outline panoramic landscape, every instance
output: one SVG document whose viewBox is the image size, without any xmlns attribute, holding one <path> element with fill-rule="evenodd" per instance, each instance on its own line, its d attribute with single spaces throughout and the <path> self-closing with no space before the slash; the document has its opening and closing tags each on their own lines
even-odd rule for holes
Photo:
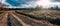
<svg viewBox="0 0 60 26">
<path fill-rule="evenodd" d="M 60 0 L 0 0 L 0 26 L 60 26 Z"/>
</svg>

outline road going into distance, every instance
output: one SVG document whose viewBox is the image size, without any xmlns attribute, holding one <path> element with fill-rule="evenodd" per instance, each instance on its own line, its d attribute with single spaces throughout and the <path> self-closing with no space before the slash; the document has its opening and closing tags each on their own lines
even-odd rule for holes
<svg viewBox="0 0 60 26">
<path fill-rule="evenodd" d="M 26 14 L 18 12 L 19 11 L 8 11 L 4 12 L 0 12 L 0 26 L 58 26 L 60 24 L 55 23 L 58 25 L 55 25 L 51 23 L 47 20 L 40 19 L 42 20 L 35 19 L 29 16 L 32 16 L 27 14 Z M 33 15 L 33 17 L 34 17 L 34 16 Z"/>
</svg>

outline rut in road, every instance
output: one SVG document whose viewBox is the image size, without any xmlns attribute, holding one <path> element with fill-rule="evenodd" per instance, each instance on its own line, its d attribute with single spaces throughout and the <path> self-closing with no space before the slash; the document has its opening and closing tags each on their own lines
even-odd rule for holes
<svg viewBox="0 0 60 26">
<path fill-rule="evenodd" d="M 0 14 L 0 26 L 7 26 L 7 17 L 8 13 L 7 12 L 3 12 L 5 13 Z"/>
<path fill-rule="evenodd" d="M 8 22 L 8 26 L 12 26 L 13 23 L 12 22 L 11 20 L 13 18 L 16 19 L 17 22 L 21 23 L 19 25 L 21 24 L 21 26 L 31 26 L 23 22 L 21 19 L 20 20 L 19 17 L 13 14 L 13 12 L 9 12 L 10 15 L 9 15 L 9 17 L 12 17 L 12 18 L 8 18 L 9 22 Z M 18 25 L 16 25 L 16 23 L 14 24 L 14 26 L 18 26 Z M 16 22 L 13 20 L 13 22 Z M 9 23 L 11 23 L 9 24 Z"/>
<path fill-rule="evenodd" d="M 53 25 L 53 24 L 49 23 L 50 22 L 47 17 L 47 19 L 41 18 L 40 19 L 36 18 L 36 16 L 30 15 L 29 14 L 24 14 L 24 13 L 17 12 L 15 11 L 14 13 L 13 11 L 5 12 L 5 13 L 1 14 L 1 16 L 3 16 L 4 18 L 3 18 L 3 22 L 5 22 L 6 23 L 5 26 L 57 26 L 57 25 Z M 51 19 L 50 20 L 51 20 Z M 49 21 L 49 22 L 48 22 Z"/>
<path fill-rule="evenodd" d="M 22 24 L 21 24 L 16 20 L 17 19 L 13 17 L 10 13 L 9 11 L 8 16 L 8 21 L 7 25 L 10 26 L 22 26 Z"/>
<path fill-rule="evenodd" d="M 24 22 L 31 25 L 31 26 L 45 26 L 41 23 L 41 21 L 38 20 L 35 20 L 28 17 L 27 16 L 19 15 L 19 14 L 14 13 L 17 16 L 24 21 L 23 22 Z M 40 23 L 39 23 L 40 22 Z"/>
<path fill-rule="evenodd" d="M 24 22 L 31 25 L 31 26 L 51 26 L 52 25 L 53 26 L 53 24 L 50 24 L 50 23 L 48 24 L 48 21 L 45 22 L 45 21 L 42 21 L 42 20 L 37 20 L 29 17 L 31 17 L 21 14 L 15 12 L 13 14 L 20 18 L 19 19 L 22 19 L 24 23 Z M 46 24 L 47 23 L 47 24 Z M 49 25 L 50 24 L 50 25 Z"/>
<path fill-rule="evenodd" d="M 33 19 L 40 20 L 44 20 L 49 22 L 53 24 L 59 25 L 60 26 L 60 19 L 53 19 L 42 17 L 37 17 L 32 15 L 26 14 L 16 11 L 15 12 L 19 15 L 20 14 L 25 16 L 29 16 L 26 18 L 29 19 L 29 17 L 31 21 L 31 17 Z M 32 20 L 35 22 L 37 21 Z M 37 23 L 39 23 L 38 21 Z"/>
</svg>

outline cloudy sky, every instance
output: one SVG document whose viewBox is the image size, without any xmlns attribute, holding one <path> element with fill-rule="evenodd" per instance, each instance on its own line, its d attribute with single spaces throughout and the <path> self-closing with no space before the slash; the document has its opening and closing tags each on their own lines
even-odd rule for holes
<svg viewBox="0 0 60 26">
<path fill-rule="evenodd" d="M 3 3 L 10 6 L 8 7 L 11 8 L 27 8 L 36 7 L 38 5 L 39 6 L 43 6 L 45 8 L 51 7 L 52 6 L 53 7 L 57 5 L 60 7 L 60 0 L 2 0 L 2 2 L 1 1 L 1 0 L 0 1 L 2 3 Z"/>
</svg>

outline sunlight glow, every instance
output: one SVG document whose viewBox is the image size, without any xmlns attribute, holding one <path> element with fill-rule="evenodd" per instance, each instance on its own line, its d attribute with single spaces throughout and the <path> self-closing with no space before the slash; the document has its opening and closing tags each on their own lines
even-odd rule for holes
<svg viewBox="0 0 60 26">
<path fill-rule="evenodd" d="M 50 2 L 53 0 L 40 0 L 36 2 L 37 5 L 42 6 L 48 8 L 46 7 L 51 7 L 53 5 L 60 5 L 60 2 Z"/>
<path fill-rule="evenodd" d="M 34 7 L 38 5 L 38 6 L 42 6 L 42 7 L 46 8 L 57 5 L 60 7 L 60 2 L 51 2 L 54 0 L 38 0 L 33 2 L 31 1 L 30 3 L 26 4 L 22 4 L 22 8 L 25 7 Z M 15 5 L 15 7 L 5 2 L 5 0 L 2 0 L 2 4 L 3 3 L 10 6 L 8 7 L 10 8 L 21 8 L 21 6 L 16 7 Z"/>
<path fill-rule="evenodd" d="M 38 5 L 43 5 L 44 6 L 50 4 L 49 0 L 40 0 L 36 2 Z"/>
</svg>

